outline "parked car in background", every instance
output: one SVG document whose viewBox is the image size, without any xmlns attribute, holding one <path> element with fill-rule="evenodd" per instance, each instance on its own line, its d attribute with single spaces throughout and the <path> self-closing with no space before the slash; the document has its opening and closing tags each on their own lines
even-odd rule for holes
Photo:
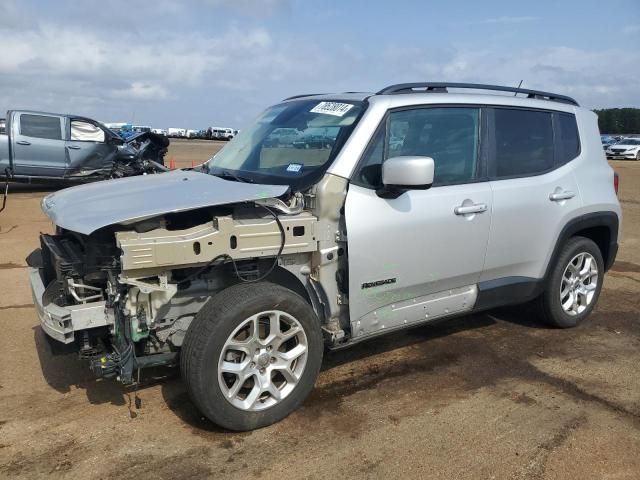
<svg viewBox="0 0 640 480">
<path fill-rule="evenodd" d="M 89 118 L 73 115 L 14 110 L 7 112 L 6 132 L 0 135 L 0 178 L 21 182 L 44 181 L 65 181 L 79 183 L 111 178 L 116 178 L 164 171 L 164 158 L 168 145 L 167 139 L 149 132 L 136 134 L 125 140 L 102 124 Z"/>
<path fill-rule="evenodd" d="M 237 131 L 232 128 L 226 127 L 211 127 L 212 131 L 212 138 L 222 140 L 230 140 L 235 137 Z"/>
<path fill-rule="evenodd" d="M 167 136 L 173 138 L 186 138 L 187 130 L 182 128 L 168 128 L 167 131 Z"/>
<path fill-rule="evenodd" d="M 601 138 L 601 142 L 605 150 L 611 145 L 615 144 L 618 140 L 615 137 L 606 135 L 602 135 Z"/>
<path fill-rule="evenodd" d="M 44 332 L 58 342 L 74 345 L 96 374 L 132 384 L 137 369 L 179 362 L 188 393 L 203 415 L 229 430 L 249 430 L 275 423 L 301 405 L 314 386 L 325 349 L 343 348 L 387 333 L 507 305 L 528 304 L 544 323 L 561 328 L 576 327 L 590 315 L 598 300 L 606 271 L 611 267 L 617 254 L 621 217 L 615 173 L 602 154 L 596 115 L 567 96 L 518 88 L 470 84 L 417 83 L 394 85 L 375 93 L 345 93 L 291 97 L 266 110 L 255 122 L 199 169 L 99 183 L 56 192 L 42 200 L 43 212 L 56 224 L 56 234 L 41 234 L 41 248 L 29 257 L 32 296 Z M 280 129 L 294 129 L 303 137 L 325 128 L 332 133 L 332 148 L 294 149 L 295 136 L 269 138 Z M 70 368 L 67 363 L 55 363 L 51 369 Z"/>
<path fill-rule="evenodd" d="M 332 137 L 321 135 L 307 135 L 299 138 L 292 143 L 295 148 L 313 149 L 332 148 L 334 141 Z"/>
<path fill-rule="evenodd" d="M 605 151 L 606 155 L 608 159 L 627 159 L 640 161 L 640 138 L 627 137 L 620 140 L 616 143 L 608 146 Z"/>
</svg>

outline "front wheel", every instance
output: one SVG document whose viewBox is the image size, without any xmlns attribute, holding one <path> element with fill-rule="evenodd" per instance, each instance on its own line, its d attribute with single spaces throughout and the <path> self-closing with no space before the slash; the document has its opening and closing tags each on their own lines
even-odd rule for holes
<svg viewBox="0 0 640 480">
<path fill-rule="evenodd" d="M 241 284 L 230 287 L 212 298 L 203 306 L 188 329 L 181 355 L 182 375 L 191 398 L 204 415 L 217 424 L 231 430 L 243 431 L 263 427 L 281 420 L 298 407 L 312 390 L 321 365 L 323 350 L 322 335 L 318 319 L 309 304 L 300 296 L 281 286 L 265 282 L 250 284 Z"/>
<path fill-rule="evenodd" d="M 546 290 L 537 301 L 540 314 L 547 323 L 562 328 L 575 327 L 591 313 L 598 299 L 602 287 L 604 271 L 604 263 L 599 247 L 590 239 L 583 237 L 572 237 L 562 249 L 555 265 L 549 275 Z"/>
</svg>

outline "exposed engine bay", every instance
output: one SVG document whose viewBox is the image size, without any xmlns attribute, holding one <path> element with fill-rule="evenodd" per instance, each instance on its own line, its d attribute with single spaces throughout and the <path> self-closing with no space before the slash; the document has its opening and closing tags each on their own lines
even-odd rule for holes
<svg viewBox="0 0 640 480">
<path fill-rule="evenodd" d="M 327 216 L 327 212 L 336 212 L 340 209 L 321 205 L 314 192 L 287 194 L 282 199 L 272 198 L 166 214 L 128 224 L 109 225 L 86 235 L 57 226 L 55 235 L 41 235 L 41 246 L 27 260 L 44 287 L 40 307 L 35 289 L 34 297 L 45 331 L 60 342 L 75 346 L 81 358 L 89 360 L 92 371 L 99 376 L 117 378 L 124 383 L 133 383 L 134 371 L 144 367 L 174 363 L 188 328 L 195 315 L 211 296 L 235 283 L 265 280 L 283 285 L 309 300 L 322 322 L 326 339 L 334 344 L 344 339 L 348 323 L 346 307 L 346 247 L 337 235 L 338 219 Z M 327 190 L 323 197 L 344 201 L 344 183 L 329 177 L 315 188 Z"/>
</svg>

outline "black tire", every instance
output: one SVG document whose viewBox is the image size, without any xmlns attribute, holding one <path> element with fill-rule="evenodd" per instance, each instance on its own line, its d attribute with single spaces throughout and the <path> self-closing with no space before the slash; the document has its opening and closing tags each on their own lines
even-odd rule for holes
<svg viewBox="0 0 640 480">
<path fill-rule="evenodd" d="M 569 328 L 576 327 L 591 313 L 597 302 L 602 287 L 604 272 L 604 264 L 600 248 L 591 240 L 584 237 L 577 236 L 569 239 L 561 251 L 547 279 L 547 285 L 544 292 L 535 302 L 537 313 L 546 323 L 559 328 Z M 573 316 L 566 313 L 562 307 L 559 293 L 563 274 L 570 261 L 581 252 L 586 252 L 592 255 L 596 261 L 598 272 L 597 284 L 592 301 L 583 312 Z"/>
<path fill-rule="evenodd" d="M 321 366 L 324 346 L 319 320 L 310 305 L 299 295 L 281 286 L 267 282 L 240 284 L 227 288 L 210 299 L 200 310 L 189 327 L 183 343 L 180 360 L 182 376 L 191 399 L 203 414 L 213 422 L 229 430 L 246 431 L 267 426 L 283 419 L 298 407 L 312 390 Z M 244 320 L 255 314 L 275 308 L 294 316 L 301 325 L 307 338 L 308 355 L 302 375 L 294 389 L 278 403 L 267 409 L 258 411 L 248 411 L 237 408 L 226 399 L 219 385 L 217 367 L 222 350 L 228 338 Z"/>
</svg>

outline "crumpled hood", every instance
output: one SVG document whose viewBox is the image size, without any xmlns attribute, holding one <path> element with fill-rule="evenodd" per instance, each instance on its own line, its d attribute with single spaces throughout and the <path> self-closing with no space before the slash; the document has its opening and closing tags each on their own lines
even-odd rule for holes
<svg viewBox="0 0 640 480">
<path fill-rule="evenodd" d="M 69 188 L 50 194 L 42 200 L 42 211 L 57 225 L 68 230 L 88 235 L 103 227 L 145 219 L 168 213 L 191 210 L 203 207 L 221 205 L 281 196 L 290 188 L 285 185 L 270 185 L 243 183 L 225 180 L 205 173 L 178 170 L 166 173 L 103 181 Z"/>
</svg>

